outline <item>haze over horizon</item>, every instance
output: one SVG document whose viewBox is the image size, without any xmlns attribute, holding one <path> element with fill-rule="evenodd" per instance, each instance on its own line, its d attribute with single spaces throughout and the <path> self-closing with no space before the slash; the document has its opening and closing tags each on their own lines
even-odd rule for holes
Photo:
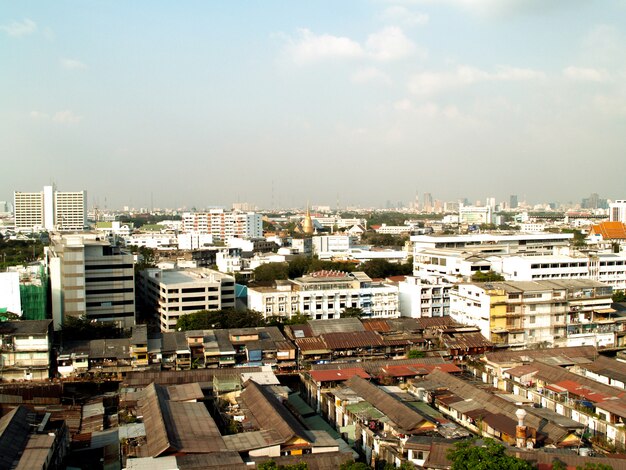
<svg viewBox="0 0 626 470">
<path fill-rule="evenodd" d="M 626 167 L 626 0 L 548 2 L 536 0 L 348 0 L 308 2 L 278 1 L 230 2 L 3 2 L 0 12 L 0 152 L 3 157 L 0 200 L 12 200 L 13 191 L 37 191 L 54 181 L 60 191 L 88 190 L 88 205 L 151 207 L 205 207 L 246 201 L 261 207 L 295 207 L 310 204 L 378 206 L 385 201 L 410 201 L 428 191 L 441 200 L 521 197 L 533 203 L 545 201 L 577 201 L 593 192 L 610 199 L 626 199 L 623 181 Z"/>
</svg>

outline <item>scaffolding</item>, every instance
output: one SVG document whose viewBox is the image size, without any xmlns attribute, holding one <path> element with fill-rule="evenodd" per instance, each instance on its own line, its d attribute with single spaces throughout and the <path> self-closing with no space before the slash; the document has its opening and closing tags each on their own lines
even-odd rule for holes
<svg viewBox="0 0 626 470">
<path fill-rule="evenodd" d="M 47 318 L 48 288 L 48 277 L 44 266 L 40 266 L 38 270 L 34 271 L 28 271 L 20 273 L 20 297 L 22 308 L 22 319 L 27 320 L 43 320 Z"/>
</svg>

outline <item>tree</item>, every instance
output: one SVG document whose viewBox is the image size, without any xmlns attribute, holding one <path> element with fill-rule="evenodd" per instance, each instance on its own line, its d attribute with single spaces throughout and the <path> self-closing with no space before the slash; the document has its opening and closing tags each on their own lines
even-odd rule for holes
<svg viewBox="0 0 626 470">
<path fill-rule="evenodd" d="M 453 448 L 448 450 L 447 456 L 452 462 L 451 470 L 532 470 L 534 467 L 528 462 L 510 455 L 506 454 L 504 445 L 498 443 L 492 439 L 483 439 L 483 444 L 480 446 L 476 439 L 472 439 L 457 443 Z"/>
<path fill-rule="evenodd" d="M 64 322 L 61 328 L 61 337 L 63 341 L 86 340 L 110 338 L 116 338 L 120 336 L 120 329 L 112 322 L 100 322 L 85 316 L 77 317 L 70 316 L 65 318 Z"/>
<path fill-rule="evenodd" d="M 364 313 L 362 309 L 358 307 L 348 307 L 343 310 L 341 314 L 342 319 L 343 318 L 361 318 L 363 314 Z"/>
<path fill-rule="evenodd" d="M 300 255 L 295 257 L 289 262 L 288 273 L 288 277 L 291 279 L 297 278 L 302 276 L 308 272 L 312 261 L 312 258 Z"/>
<path fill-rule="evenodd" d="M 613 302 L 626 302 L 626 293 L 623 291 L 615 291 L 617 292 L 613 292 L 612 299 Z"/>
<path fill-rule="evenodd" d="M 408 352 L 407 357 L 407 358 L 412 359 L 421 358 L 425 357 L 425 353 L 426 352 L 415 349 L 412 349 Z"/>
<path fill-rule="evenodd" d="M 285 280 L 289 278 L 289 265 L 286 263 L 268 263 L 258 266 L 254 271 L 254 277 L 255 281 L 264 282 L 269 282 L 277 280 Z"/>
<path fill-rule="evenodd" d="M 500 274 L 490 270 L 490 271 L 486 272 L 478 271 L 472 275 L 471 280 L 474 282 L 488 282 L 505 281 L 504 277 Z"/>
<path fill-rule="evenodd" d="M 259 464 L 257 467 L 258 470 L 308 470 L 308 465 L 304 462 L 300 462 L 295 464 L 285 465 L 277 465 L 275 461 L 271 460 L 267 460 Z"/>
<path fill-rule="evenodd" d="M 412 261 L 402 264 L 392 263 L 384 259 L 374 259 L 363 263 L 361 268 L 370 278 L 385 278 L 390 276 L 403 275 L 407 275 L 411 274 L 413 270 Z"/>
<path fill-rule="evenodd" d="M 340 465 L 339 469 L 342 470 L 371 470 L 371 467 L 366 464 L 362 462 L 359 462 L 351 461 L 349 462 L 344 462 L 344 463 Z"/>
<path fill-rule="evenodd" d="M 586 462 L 584 466 L 578 466 L 577 465 L 576 470 L 613 470 L 613 467 L 607 464 L 601 463 L 590 462 Z"/>
<path fill-rule="evenodd" d="M 222 310 L 210 311 L 204 310 L 180 316 L 176 325 L 176 329 L 180 331 L 195 330 L 214 329 L 242 328 L 263 326 L 264 322 L 261 314 L 253 310 L 248 310 L 241 312 L 231 309 L 226 309 Z"/>
</svg>

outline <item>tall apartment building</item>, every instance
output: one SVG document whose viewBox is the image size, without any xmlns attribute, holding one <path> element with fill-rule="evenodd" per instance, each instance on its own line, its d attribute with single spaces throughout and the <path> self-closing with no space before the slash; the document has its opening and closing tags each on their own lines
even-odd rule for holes
<svg viewBox="0 0 626 470">
<path fill-rule="evenodd" d="M 248 238 L 258 238 L 263 236 L 262 221 L 261 215 L 251 212 L 246 213 L 238 212 L 226 212 L 221 209 L 215 209 L 208 212 L 189 212 L 182 214 L 183 221 L 182 228 L 183 232 L 188 233 L 211 234 L 214 239 L 225 240 L 231 237 Z"/>
<path fill-rule="evenodd" d="M 590 345 L 598 347 L 607 347 L 617 345 L 617 335 L 624 334 L 624 319 L 615 315 L 611 305 L 612 288 L 602 283 L 587 279 L 574 280 L 553 280 L 549 281 L 472 283 L 460 284 L 450 289 L 450 316 L 458 322 L 479 327 L 483 335 L 497 346 L 522 349 L 539 345 L 548 346 L 577 346 Z"/>
<path fill-rule="evenodd" d="M 147 269 L 141 273 L 141 293 L 147 305 L 151 307 L 159 320 L 161 331 L 174 331 L 179 318 L 183 315 L 203 310 L 235 309 L 235 277 L 205 268 L 193 268 L 195 269 L 175 270 Z"/>
<path fill-rule="evenodd" d="M 133 255 L 121 250 L 96 234 L 90 233 L 68 235 L 54 234 L 51 239 L 51 244 L 46 249 L 46 259 L 50 274 L 52 310 L 55 331 L 59 329 L 66 318 L 85 316 L 89 319 L 116 323 L 119 327 L 128 328 L 135 324 L 135 308 Z"/>
<path fill-rule="evenodd" d="M 74 231 L 83 231 L 86 225 L 86 202 L 87 198 L 86 191 L 66 192 L 57 191 L 54 186 L 45 186 L 41 192 L 14 192 L 14 211 L 15 227 L 17 231 L 37 231 L 41 230 Z"/>
</svg>

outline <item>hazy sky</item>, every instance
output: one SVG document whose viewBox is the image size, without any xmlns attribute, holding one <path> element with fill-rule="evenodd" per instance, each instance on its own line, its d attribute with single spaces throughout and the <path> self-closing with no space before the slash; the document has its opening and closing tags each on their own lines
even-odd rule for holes
<svg viewBox="0 0 626 470">
<path fill-rule="evenodd" d="M 130 205 L 166 207 L 225 205 L 244 200 L 264 207 L 312 204 L 381 205 L 387 200 L 407 201 L 428 191 L 441 200 L 497 198 L 504 201 L 511 193 L 535 203 L 543 200 L 576 201 L 594 191 L 607 198 L 626 198 L 626 0 L 537 0 L 271 1 L 0 1 L 0 200 L 11 200 L 13 190 L 35 191 L 54 180 L 60 190 L 88 189 L 89 203 L 112 208 Z"/>
</svg>

